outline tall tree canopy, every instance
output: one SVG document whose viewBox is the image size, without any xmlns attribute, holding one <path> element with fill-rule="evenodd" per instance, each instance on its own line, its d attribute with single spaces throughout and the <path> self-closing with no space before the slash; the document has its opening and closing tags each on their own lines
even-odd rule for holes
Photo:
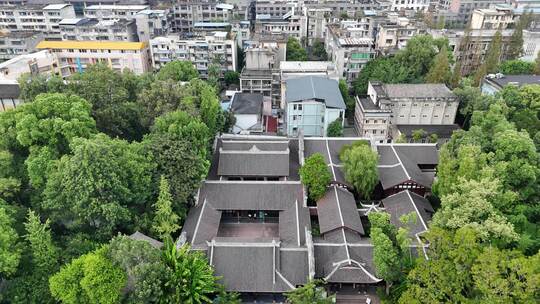
<svg viewBox="0 0 540 304">
<path fill-rule="evenodd" d="M 401 50 L 393 57 L 383 57 L 377 58 L 368 62 L 354 83 L 354 88 L 357 95 L 365 95 L 367 91 L 368 82 L 375 80 L 381 81 L 385 83 L 413 83 L 422 82 L 434 64 L 438 53 L 444 49 L 448 57 L 448 63 L 453 65 L 453 58 L 449 51 L 448 40 L 443 38 L 435 39 L 429 35 L 418 35 L 409 40 L 405 48 Z"/>
<path fill-rule="evenodd" d="M 377 167 L 378 159 L 378 154 L 372 150 L 370 146 L 366 144 L 359 144 L 361 145 L 356 145 L 349 148 L 340 153 L 340 158 L 342 162 L 346 180 L 354 186 L 356 190 L 360 194 L 365 198 L 369 199 L 374 189 L 378 182 L 378 171 Z"/>
<path fill-rule="evenodd" d="M 308 56 L 306 50 L 302 47 L 300 43 L 296 38 L 292 37 L 290 37 L 287 42 L 286 51 L 286 60 L 289 61 L 306 61 L 308 60 Z"/>
<path fill-rule="evenodd" d="M 193 63 L 189 61 L 184 61 L 174 60 L 161 67 L 159 71 L 156 76 L 158 80 L 172 80 L 177 82 L 182 81 L 189 81 L 199 77 L 197 70 L 193 67 Z"/>
<path fill-rule="evenodd" d="M 118 229 L 125 229 L 136 223 L 137 216 L 146 210 L 151 192 L 150 186 L 152 178 L 153 163 L 149 157 L 143 153 L 142 145 L 138 143 L 130 144 L 126 141 L 110 138 L 100 133 L 91 139 L 78 139 L 73 141 L 72 145 L 73 155 L 63 157 L 58 164 L 57 168 L 49 177 L 44 194 L 43 208 L 47 210 L 54 221 L 71 229 L 95 231 L 95 236 L 107 239 Z"/>
<path fill-rule="evenodd" d="M 316 153 L 305 159 L 305 163 L 300 169 L 299 173 L 300 173 L 301 180 L 304 186 L 306 186 L 308 192 L 309 198 L 315 201 L 323 197 L 326 191 L 327 187 L 332 179 L 331 175 L 327 166 L 324 159 L 323 155 L 319 153 Z"/>
</svg>

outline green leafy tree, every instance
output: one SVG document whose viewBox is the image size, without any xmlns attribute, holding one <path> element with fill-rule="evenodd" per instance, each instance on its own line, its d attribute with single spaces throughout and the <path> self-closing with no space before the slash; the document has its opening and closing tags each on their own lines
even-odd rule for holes
<svg viewBox="0 0 540 304">
<path fill-rule="evenodd" d="M 61 93 L 65 92 L 67 88 L 64 82 L 60 76 L 54 75 L 48 77 L 40 74 L 36 75 L 27 74 L 23 74 L 18 80 L 20 88 L 20 93 L 19 98 L 25 102 L 32 102 L 38 94 L 45 93 Z"/>
<path fill-rule="evenodd" d="M 498 30 L 495 35 L 488 48 L 485 58 L 486 73 L 492 73 L 496 72 L 497 66 L 499 65 L 499 61 L 501 56 L 502 42 L 502 35 L 500 30 Z"/>
<path fill-rule="evenodd" d="M 438 139 L 438 135 L 435 133 L 431 134 L 429 136 L 429 142 L 432 143 L 437 143 L 439 138 Z"/>
<path fill-rule="evenodd" d="M 343 136 L 343 129 L 342 125 L 343 123 L 341 118 L 338 118 L 328 125 L 327 132 L 327 136 L 330 137 L 339 137 Z"/>
<path fill-rule="evenodd" d="M 58 248 L 53 244 L 50 228 L 50 223 L 48 220 L 42 223 L 38 215 L 33 211 L 29 209 L 27 220 L 25 224 L 26 233 L 25 238 L 29 244 L 30 249 L 32 256 L 32 261 L 35 271 L 40 271 L 42 275 L 49 274 L 56 270 L 59 256 Z"/>
<path fill-rule="evenodd" d="M 166 134 L 176 138 L 179 140 L 183 140 L 190 142 L 195 151 L 204 158 L 206 158 L 208 151 L 208 146 L 210 138 L 210 131 L 206 124 L 198 118 L 194 117 L 183 111 L 176 111 L 165 114 L 157 119 L 152 129 L 152 134 Z"/>
<path fill-rule="evenodd" d="M 390 296 L 391 287 L 396 283 L 402 280 L 412 265 L 412 255 L 410 251 L 410 246 L 411 242 L 407 225 L 415 220 L 415 214 L 405 215 L 402 219 L 403 226 L 398 229 L 390 223 L 390 214 L 383 212 L 373 212 L 367 215 L 371 226 L 370 231 L 370 236 L 374 247 L 373 254 L 373 260 L 377 273 L 378 277 L 384 279 L 386 283 L 386 294 Z"/>
<path fill-rule="evenodd" d="M 514 30 L 511 35 L 507 50 L 507 57 L 511 60 L 521 57 L 523 50 L 523 30 L 526 22 L 528 22 L 522 16 L 522 20 L 517 21 Z"/>
<path fill-rule="evenodd" d="M 301 45 L 299 41 L 293 37 L 290 37 L 287 42 L 286 51 L 286 60 L 289 61 L 306 61 L 308 60 L 308 56 L 306 51 Z"/>
<path fill-rule="evenodd" d="M 432 225 L 451 230 L 455 230 L 461 227 L 470 227 L 478 232 L 478 237 L 483 240 L 495 240 L 508 243 L 519 239 L 512 224 L 508 222 L 506 218 L 500 214 L 494 205 L 503 203 L 500 201 L 495 201 L 495 199 L 501 199 L 502 195 L 499 195 L 501 186 L 499 181 L 495 179 L 490 180 L 486 179 L 482 179 L 479 181 L 466 181 L 462 179 L 454 187 L 456 192 L 446 195 L 441 198 L 441 208 L 435 215 L 432 221 Z"/>
<path fill-rule="evenodd" d="M 21 256 L 21 249 L 18 244 L 19 237 L 17 232 L 14 228 L 13 210 L 0 198 L 0 278 L 4 278 L 13 274 L 17 269 Z"/>
<path fill-rule="evenodd" d="M 417 130 L 413 130 L 412 134 L 412 138 L 415 142 L 419 142 L 427 136 L 427 133 L 422 129 L 415 129 Z"/>
<path fill-rule="evenodd" d="M 46 178 L 46 173 L 50 171 L 52 161 L 65 154 L 70 152 L 69 143 L 76 137 L 89 137 L 96 132 L 95 122 L 90 115 L 90 105 L 84 100 L 76 96 L 67 96 L 63 94 L 44 94 L 39 96 L 31 103 L 26 104 L 16 109 L 15 120 L 15 132 L 17 140 L 20 145 L 29 149 L 30 154 L 26 160 L 27 169 L 31 184 L 36 188 L 40 188 L 44 185 Z"/>
<path fill-rule="evenodd" d="M 152 83 L 149 88 L 143 89 L 139 95 L 136 103 L 141 110 L 141 116 L 142 125 L 148 130 L 153 124 L 156 118 L 167 113 L 178 110 L 182 110 L 192 114 L 194 116 L 198 115 L 198 112 L 192 98 L 190 98 L 189 91 L 185 85 L 170 79 L 161 81 L 159 80 Z"/>
<path fill-rule="evenodd" d="M 176 60 L 168 63 L 162 67 L 160 69 L 156 76 L 158 80 L 171 80 L 179 82 L 180 81 L 189 81 L 195 78 L 199 77 L 197 70 L 193 66 L 193 64 L 189 61 L 180 61 Z"/>
<path fill-rule="evenodd" d="M 241 304 L 241 301 L 239 293 L 235 292 L 229 292 L 225 291 L 225 289 L 221 284 L 219 294 L 213 299 L 212 304 Z"/>
<path fill-rule="evenodd" d="M 67 304 L 74 303 L 98 303 L 111 304 L 120 302 L 122 295 L 121 291 L 126 286 L 126 274 L 118 267 L 114 266 L 105 254 L 107 248 L 103 248 L 93 252 L 82 256 L 72 261 L 66 265 L 57 273 L 50 277 L 49 282 L 51 292 L 57 300 Z"/>
<path fill-rule="evenodd" d="M 403 133 L 401 133 L 395 141 L 395 143 L 407 143 L 408 139 L 407 141 L 407 136 Z"/>
<path fill-rule="evenodd" d="M 227 85 L 235 84 L 238 85 L 240 84 L 240 75 L 238 72 L 234 71 L 226 71 L 224 74 L 224 80 Z"/>
<path fill-rule="evenodd" d="M 355 79 L 353 84 L 356 95 L 363 95 L 367 94 L 368 85 L 369 81 L 377 80 L 386 83 L 405 83 L 410 82 L 410 79 L 414 78 L 412 70 L 409 66 L 400 64 L 395 57 L 381 57 L 369 61 L 364 67 L 358 77 Z"/>
<path fill-rule="evenodd" d="M 188 139 L 180 139 L 168 134 L 157 134 L 148 137 L 144 143 L 146 148 L 152 156 L 153 161 L 155 165 L 153 175 L 157 182 L 162 174 L 169 183 L 171 192 L 174 212 L 182 218 L 184 217 L 190 205 L 191 201 L 193 195 L 208 172 L 210 162 L 197 151 L 194 147 L 194 143 Z M 182 171 L 182 175 L 177 173 Z"/>
<path fill-rule="evenodd" d="M 533 303 L 538 300 L 537 296 L 540 289 L 540 253 L 530 257 L 526 257 L 519 251 L 500 250 L 494 247 L 486 247 L 478 257 L 471 269 L 475 290 L 479 291 L 482 302 L 499 303 Z"/>
<path fill-rule="evenodd" d="M 355 107 L 355 100 L 349 93 L 349 89 L 347 83 L 344 79 L 340 79 L 339 82 L 338 86 L 342 97 L 346 105 L 346 109 L 347 115 L 348 116 L 354 115 Z"/>
<path fill-rule="evenodd" d="M 165 264 L 171 273 L 166 284 L 167 288 L 165 300 L 170 303 L 204 303 L 211 302 L 210 296 L 218 290 L 217 278 L 214 275 L 213 268 L 209 265 L 207 259 L 201 252 L 189 250 L 189 245 L 184 245 L 178 250 L 170 238 L 165 241 L 162 257 Z"/>
<path fill-rule="evenodd" d="M 324 196 L 328 185 L 331 181 L 332 177 L 325 162 L 323 155 L 319 153 L 316 153 L 305 159 L 305 162 L 299 171 L 302 183 L 307 189 L 310 199 L 316 201 Z"/>
<path fill-rule="evenodd" d="M 448 53 L 446 47 L 443 47 L 439 52 L 434 59 L 433 65 L 431 67 L 426 77 L 426 82 L 431 83 L 449 83 L 452 76 L 448 57 Z"/>
<path fill-rule="evenodd" d="M 365 198 L 370 198 L 373 191 L 378 182 L 378 171 L 377 166 L 378 158 L 378 154 L 372 150 L 369 145 L 357 145 L 347 150 L 339 156 L 343 165 L 343 170 L 345 174 L 345 179 L 354 186 L 357 191 Z"/>
<path fill-rule="evenodd" d="M 112 137 L 118 137 L 130 140 L 137 140 L 141 138 L 143 130 L 140 124 L 139 111 L 134 100 L 128 100 L 133 94 L 125 87 L 124 74 L 113 70 L 104 64 L 95 64 L 87 67 L 84 72 L 72 75 L 68 84 L 68 91 L 88 101 L 92 106 L 92 115 L 95 120 L 98 130 Z"/>
<path fill-rule="evenodd" d="M 107 251 L 107 256 L 115 266 L 121 268 L 127 275 L 128 280 L 126 288 L 124 290 L 127 294 L 128 302 L 133 303 L 158 303 L 165 298 L 164 292 L 165 288 L 166 278 L 170 275 L 170 271 L 161 260 L 161 251 L 151 246 L 148 242 L 135 240 L 131 239 L 126 236 L 117 236 L 110 241 Z"/>
<path fill-rule="evenodd" d="M 159 190 L 159 194 L 158 199 L 154 205 L 155 213 L 153 224 L 153 231 L 162 239 L 169 237 L 180 228 L 179 223 L 180 217 L 173 211 L 172 206 L 172 197 L 170 193 L 170 189 L 169 184 L 167 180 L 164 176 L 161 176 Z"/>
<path fill-rule="evenodd" d="M 515 59 L 517 60 L 511 60 L 503 61 L 499 66 L 499 71 L 504 74 L 509 75 L 532 74 L 534 71 L 535 65 L 534 63 Z"/>
<path fill-rule="evenodd" d="M 210 85 L 215 88 L 219 88 L 219 81 L 221 77 L 221 65 L 217 63 L 213 63 L 208 66 L 208 76 L 207 80 Z"/>
<path fill-rule="evenodd" d="M 451 78 L 450 79 L 449 84 L 451 88 L 456 88 L 458 87 L 461 80 L 461 72 L 462 66 L 460 62 L 459 61 L 455 63 Z"/>
<path fill-rule="evenodd" d="M 304 285 L 286 293 L 287 303 L 294 304 L 330 304 L 335 303 L 335 295 L 329 295 L 321 281 L 312 280 Z"/>
<path fill-rule="evenodd" d="M 469 228 L 460 228 L 455 234 L 442 229 L 432 227 L 426 237 L 430 245 L 429 254 L 429 259 L 418 259 L 416 265 L 409 273 L 407 277 L 408 286 L 399 299 L 399 304 L 420 303 L 464 303 L 473 292 L 472 285 L 472 281 L 471 268 L 481 251 L 481 246 L 476 235 L 475 231 Z"/>
<path fill-rule="evenodd" d="M 540 51 L 539 51 L 535 60 L 535 65 L 534 74 L 539 75 L 540 73 Z"/>
<path fill-rule="evenodd" d="M 111 139 L 102 133 L 91 139 L 78 139 L 73 141 L 72 145 L 73 155 L 63 157 L 59 163 L 57 169 L 49 176 L 44 195 L 43 207 L 50 213 L 52 219 L 58 223 L 66 226 L 69 230 L 78 231 L 90 229 L 94 232 L 94 237 L 108 239 L 118 229 L 124 229 L 135 223 L 137 219 L 146 209 L 151 192 L 149 185 L 151 185 L 153 164 L 149 157 L 143 153 L 143 146 L 138 143 L 129 143 L 123 140 Z"/>
<path fill-rule="evenodd" d="M 315 60 L 321 60 L 323 61 L 328 59 L 328 55 L 325 49 L 325 45 L 323 41 L 317 40 L 315 41 L 314 41 L 312 46 L 311 48 L 311 52 Z"/>
</svg>

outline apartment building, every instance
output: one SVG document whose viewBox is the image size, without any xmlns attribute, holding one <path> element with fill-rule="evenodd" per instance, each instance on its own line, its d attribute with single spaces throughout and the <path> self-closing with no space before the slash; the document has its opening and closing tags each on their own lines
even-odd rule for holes
<svg viewBox="0 0 540 304">
<path fill-rule="evenodd" d="M 121 19 L 111 20 L 100 20 L 93 18 L 76 18 L 72 19 L 65 19 L 60 22 L 60 28 L 62 40 L 100 41 L 114 41 L 137 42 L 139 41 L 136 24 L 134 20 Z"/>
<path fill-rule="evenodd" d="M 192 32 L 194 24 L 204 22 L 224 22 L 232 20 L 234 6 L 230 4 L 222 3 L 212 0 L 179 0 L 173 4 L 173 23 L 172 27 L 174 32 Z"/>
<path fill-rule="evenodd" d="M 285 106 L 286 119 L 284 129 L 289 136 L 295 137 L 301 134 L 308 136 L 327 136 L 328 125 L 340 118 L 343 126 L 346 106 L 339 90 L 337 81 L 323 77 L 317 76 L 306 76 L 285 80 L 282 99 Z"/>
<path fill-rule="evenodd" d="M 453 124 L 456 116 L 459 100 L 455 94 L 443 84 L 385 84 L 378 82 L 370 82 L 368 86 L 368 95 L 373 103 L 382 110 L 389 110 L 393 112 L 389 123 L 396 125 L 446 125 Z"/>
<path fill-rule="evenodd" d="M 242 20 L 244 21 L 237 21 L 232 23 L 231 31 L 234 33 L 237 40 L 237 45 L 241 48 L 243 49 L 245 47 L 245 43 L 251 39 L 251 22 L 246 20 Z"/>
<path fill-rule="evenodd" d="M 409 40 L 413 37 L 417 35 L 426 33 L 427 26 L 422 22 L 417 21 L 404 17 L 400 17 L 395 14 L 389 14 L 388 18 L 385 22 L 379 23 L 376 39 L 376 51 L 383 54 L 387 54 L 399 49 L 404 48 Z"/>
<path fill-rule="evenodd" d="M 32 5 L 26 4 L 24 5 L 9 5 L 0 7 L 0 29 L 30 31 L 38 31 L 43 32 L 47 39 L 60 39 L 59 23 L 62 19 L 69 18 L 75 18 L 75 12 L 73 6 L 69 4 Z"/>
<path fill-rule="evenodd" d="M 257 15 L 255 25 L 255 33 L 270 35 L 285 35 L 288 37 L 293 37 L 299 40 L 306 36 L 304 31 L 305 29 L 303 26 L 302 17 L 298 15 L 291 15 L 291 14 L 286 17 L 271 17 L 267 15 Z"/>
<path fill-rule="evenodd" d="M 137 29 L 137 34 L 140 41 L 148 41 L 152 38 L 160 36 L 164 36 L 168 35 L 171 29 L 172 23 L 172 12 L 168 9 L 146 9 L 138 12 L 135 16 L 136 25 Z"/>
<path fill-rule="evenodd" d="M 388 109 L 382 109 L 375 104 L 370 98 L 360 98 L 356 95 L 355 100 L 355 109 L 354 122 L 355 130 L 358 136 L 366 137 L 375 142 L 386 142 L 390 135 L 389 133 L 389 129 L 392 111 Z"/>
<path fill-rule="evenodd" d="M 139 42 L 99 41 L 43 41 L 37 45 L 37 49 L 50 50 L 58 60 L 60 76 L 66 77 L 74 73 L 84 71 L 87 65 L 99 63 L 104 63 L 114 70 L 120 71 L 128 69 L 137 74 L 141 74 L 151 71 L 151 60 L 150 51 L 147 43 Z"/>
<path fill-rule="evenodd" d="M 474 11 L 471 18 L 470 27 L 472 29 L 503 29 L 512 28 L 516 20 L 515 16 L 511 8 L 506 6 L 496 6 L 489 9 L 479 9 Z"/>
<path fill-rule="evenodd" d="M 390 0 L 391 2 L 391 10 L 394 11 L 408 10 L 421 11 L 427 11 L 430 5 L 430 0 Z"/>
<path fill-rule="evenodd" d="M 305 30 L 302 30 L 302 35 L 307 38 L 307 42 L 310 46 L 316 40 L 324 41 L 326 37 L 326 29 L 329 17 L 332 15 L 332 9 L 328 8 L 310 8 L 303 5 L 302 22 L 302 27 Z"/>
<path fill-rule="evenodd" d="M 327 27 L 327 33 L 325 43 L 326 50 L 330 60 L 334 63 L 337 72 L 339 76 L 345 79 L 348 83 L 352 83 L 358 76 L 365 64 L 375 56 L 375 52 L 373 38 L 369 35 L 370 31 L 368 23 L 364 22 L 354 22 L 350 23 L 344 22 L 337 24 L 329 24 Z"/>
<path fill-rule="evenodd" d="M 292 14 L 299 13 L 299 0 L 255 0 L 255 11 L 256 15 L 265 15 L 271 17 L 278 17 L 276 18 L 282 17 L 288 14 Z"/>
<path fill-rule="evenodd" d="M 39 74 L 46 75 L 55 74 L 59 74 L 59 64 L 57 56 L 49 50 L 42 50 L 36 52 L 18 56 L 4 62 L 0 63 L 0 78 L 15 81 L 19 79 L 23 74 L 27 74 L 29 73 L 34 75 Z"/>
<path fill-rule="evenodd" d="M 376 0 L 328 0 L 324 1 L 314 0 L 304 0 L 302 2 L 304 7 L 308 9 L 329 9 L 330 13 L 329 17 L 338 18 L 345 14 L 352 17 L 360 15 L 366 11 L 372 11 L 381 10 L 385 9 L 381 5 L 384 1 Z"/>
<path fill-rule="evenodd" d="M 465 27 L 470 20 L 472 15 L 475 10 L 480 9 L 486 9 L 493 5 L 506 3 L 506 0 L 451 0 L 449 7 L 449 12 L 456 14 L 455 19 L 454 17 L 455 26 Z"/>
<path fill-rule="evenodd" d="M 84 16 L 88 18 L 95 18 L 101 20 L 126 19 L 135 19 L 137 15 L 140 11 L 146 10 L 150 8 L 148 5 L 120 5 L 116 4 L 108 5 L 103 5 L 100 4 L 96 5 L 91 5 L 84 8 Z"/>
<path fill-rule="evenodd" d="M 465 35 L 464 31 L 454 31 L 448 32 L 443 35 L 445 37 L 455 35 L 456 43 L 455 43 L 457 47 L 454 50 L 454 57 L 462 64 L 462 74 L 467 75 L 475 72 L 484 61 L 485 60 L 485 56 L 491 43 L 495 36 L 497 30 L 491 29 L 493 30 L 472 30 L 469 34 L 469 38 L 465 39 Z M 508 29 L 501 31 L 502 37 L 502 47 L 500 60 L 502 61 L 506 59 L 507 50 L 511 36 L 514 30 Z M 467 41 L 467 45 L 463 44 Z"/>
<path fill-rule="evenodd" d="M 214 63 L 220 63 L 222 72 L 229 71 L 237 71 L 237 53 L 236 40 L 225 32 L 216 32 L 210 35 L 186 40 L 177 36 L 171 35 L 164 37 L 157 37 L 150 40 L 153 66 L 158 69 L 165 64 L 173 60 L 191 61 L 198 71 L 201 77 L 207 77 L 208 73 L 208 67 Z"/>
<path fill-rule="evenodd" d="M 272 101 L 272 108 L 276 111 L 280 108 L 281 92 L 281 87 L 279 73 L 280 62 L 285 61 L 287 37 L 283 35 L 264 35 L 258 34 L 254 36 L 252 43 L 254 44 L 248 46 L 245 51 L 245 66 L 240 75 L 240 91 L 247 93 L 259 93 L 265 96 L 270 96 Z"/>
<path fill-rule="evenodd" d="M 30 53 L 35 51 L 38 43 L 44 39 L 44 36 L 42 32 L 30 31 L 9 31 L 5 32 L 0 32 L 0 62 L 11 59 L 17 56 Z"/>
</svg>

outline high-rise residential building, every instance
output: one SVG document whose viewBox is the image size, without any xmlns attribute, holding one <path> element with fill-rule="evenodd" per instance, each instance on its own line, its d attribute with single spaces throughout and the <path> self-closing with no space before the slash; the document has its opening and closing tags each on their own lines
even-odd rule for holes
<svg viewBox="0 0 540 304">
<path fill-rule="evenodd" d="M 74 73 L 83 71 L 89 65 L 99 63 L 104 63 L 114 70 L 119 71 L 126 69 L 130 70 L 136 74 L 140 74 L 151 71 L 151 57 L 149 48 L 147 43 L 143 42 L 95 41 L 43 41 L 37 45 L 37 49 L 50 50 L 57 60 L 60 75 L 66 77 Z"/>
<path fill-rule="evenodd" d="M 0 62 L 11 59 L 17 56 L 29 53 L 34 52 L 38 43 L 44 39 L 44 36 L 42 32 L 30 31 L 9 31 L 5 32 L 0 32 Z"/>
<path fill-rule="evenodd" d="M 236 41 L 233 36 L 226 32 L 215 32 L 206 36 L 187 39 L 183 39 L 175 35 L 171 35 L 164 37 L 157 37 L 150 40 L 153 66 L 158 69 L 165 64 L 173 60 L 187 61 L 192 62 L 194 66 L 198 71 L 201 77 L 207 77 L 209 66 L 215 63 L 220 64 L 222 72 L 229 71 L 237 71 L 237 50 Z"/>
<path fill-rule="evenodd" d="M 59 24 L 62 19 L 71 18 L 75 18 L 75 12 L 73 6 L 69 4 L 51 4 L 49 5 L 16 5 L 0 6 L 0 29 L 12 30 L 35 31 L 43 32 L 48 39 L 60 39 L 60 33 Z"/>
</svg>

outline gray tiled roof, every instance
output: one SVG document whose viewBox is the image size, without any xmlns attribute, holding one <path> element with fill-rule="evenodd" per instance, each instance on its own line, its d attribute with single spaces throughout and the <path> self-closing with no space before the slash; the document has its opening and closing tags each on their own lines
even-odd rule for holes
<svg viewBox="0 0 540 304">
<path fill-rule="evenodd" d="M 20 93 L 20 89 L 18 84 L 16 83 L 10 84 L 12 83 L 0 83 L 0 98 L 7 99 L 16 99 L 19 97 Z"/>
<path fill-rule="evenodd" d="M 285 100 L 288 102 L 294 102 L 311 99 L 316 99 L 321 100 L 325 103 L 327 107 L 334 108 L 345 109 L 346 107 L 345 103 L 340 93 L 337 81 L 328 78 L 316 76 L 306 76 L 304 77 L 289 79 L 286 82 Z"/>
<path fill-rule="evenodd" d="M 378 172 L 379 170 L 379 178 L 384 189 L 388 189 L 401 183 L 411 180 L 430 189 L 433 182 L 434 176 L 434 172 L 422 172 L 418 165 L 423 164 L 436 165 L 438 162 L 438 153 L 434 144 L 410 144 L 412 145 L 401 144 L 385 145 L 377 146 L 379 157 Z"/>
<path fill-rule="evenodd" d="M 446 85 L 442 84 L 384 84 L 383 87 L 387 97 L 392 98 L 408 98 L 406 97 L 415 98 L 454 98 L 456 97 L 450 89 Z"/>
<path fill-rule="evenodd" d="M 502 88 L 508 84 L 512 84 L 516 85 L 521 86 L 529 84 L 540 84 L 540 75 L 504 75 L 504 77 L 500 78 L 486 78 L 485 82 L 486 81 L 489 81 L 494 83 L 500 87 Z"/>
<path fill-rule="evenodd" d="M 148 243 L 155 248 L 161 248 L 163 245 L 163 243 L 150 237 L 145 235 L 142 233 L 138 231 L 137 231 L 128 237 L 134 240 L 143 241 Z"/>
<path fill-rule="evenodd" d="M 283 151 L 279 151 L 259 150 L 257 145 L 254 143 L 248 151 L 236 151 L 220 149 L 218 171 L 218 175 L 223 176 L 289 176 L 289 149 L 287 148 Z"/>
<path fill-rule="evenodd" d="M 238 114 L 262 114 L 263 102 L 263 98 L 262 94 L 252 93 L 236 93 L 233 97 L 231 105 L 231 109 L 233 113 Z"/>
<path fill-rule="evenodd" d="M 199 202 L 206 200 L 217 210 L 287 210 L 296 201 L 302 201 L 302 185 L 298 182 L 240 182 L 225 181 L 221 182 L 206 182 L 201 188 L 199 198 Z"/>
<path fill-rule="evenodd" d="M 384 199 L 382 201 L 386 211 L 391 215 L 391 223 L 398 228 L 404 226 L 399 219 L 402 215 L 408 214 L 412 212 L 417 215 L 416 223 L 410 226 L 410 233 L 412 237 L 419 233 L 427 230 L 427 225 L 431 218 L 430 214 L 434 212 L 432 207 L 428 200 L 423 197 L 416 194 L 416 193 L 405 190 Z"/>
<path fill-rule="evenodd" d="M 336 229 L 344 227 L 363 234 L 364 230 L 358 213 L 354 196 L 347 190 L 335 186 L 328 189 L 325 195 L 317 201 L 318 217 L 320 228 L 320 232 L 323 234 Z"/>
<path fill-rule="evenodd" d="M 277 259 L 275 255 L 278 250 L 272 247 L 255 247 L 245 246 L 243 247 L 214 247 L 212 255 L 212 264 L 215 270 L 215 275 L 222 277 L 221 281 L 229 291 L 248 292 L 284 292 L 291 289 L 281 278 L 275 271 L 278 267 L 274 268 Z"/>
</svg>

